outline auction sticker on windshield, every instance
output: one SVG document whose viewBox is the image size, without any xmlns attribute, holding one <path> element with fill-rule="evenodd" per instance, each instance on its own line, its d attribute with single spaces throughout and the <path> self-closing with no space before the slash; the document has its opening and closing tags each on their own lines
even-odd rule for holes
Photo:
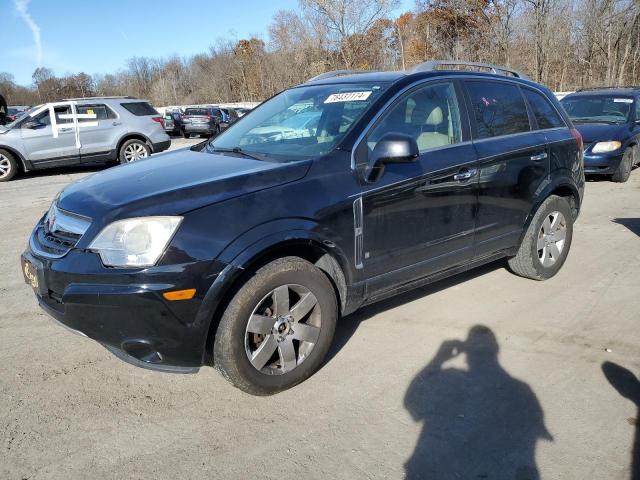
<svg viewBox="0 0 640 480">
<path fill-rule="evenodd" d="M 362 91 L 360 92 L 351 92 L 331 94 L 324 102 L 325 103 L 347 102 L 350 101 L 363 101 L 368 99 L 372 92 L 370 91 Z"/>
<path fill-rule="evenodd" d="M 614 103 L 632 103 L 633 101 L 632 99 L 628 98 L 614 98 Z"/>
</svg>

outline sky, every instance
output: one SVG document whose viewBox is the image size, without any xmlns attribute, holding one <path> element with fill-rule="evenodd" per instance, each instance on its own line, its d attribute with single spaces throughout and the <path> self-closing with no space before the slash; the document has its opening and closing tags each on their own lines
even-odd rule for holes
<svg viewBox="0 0 640 480">
<path fill-rule="evenodd" d="M 204 52 L 219 39 L 234 40 L 255 35 L 267 40 L 268 27 L 277 11 L 283 9 L 299 9 L 297 0 L 87 0 L 0 0 L 0 28 L 3 32 L 0 47 L 0 72 L 11 73 L 18 84 L 27 85 L 32 83 L 31 75 L 38 66 L 50 67 L 57 76 L 83 71 L 92 75 L 114 72 L 123 67 L 127 59 L 135 56 L 168 57 L 173 55 L 186 56 Z M 402 0 L 398 13 L 413 8 L 414 0 Z"/>
</svg>

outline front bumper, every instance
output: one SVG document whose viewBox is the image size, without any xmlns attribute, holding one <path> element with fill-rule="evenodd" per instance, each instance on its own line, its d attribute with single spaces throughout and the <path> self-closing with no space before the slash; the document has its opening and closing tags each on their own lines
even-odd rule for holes
<svg viewBox="0 0 640 480">
<path fill-rule="evenodd" d="M 624 154 L 619 151 L 620 150 L 610 153 L 603 153 L 593 154 L 589 152 L 585 152 L 584 157 L 584 168 L 585 174 L 591 175 L 595 174 L 612 175 L 618 168 Z"/>
<path fill-rule="evenodd" d="M 23 272 L 27 261 L 33 270 L 25 277 L 34 289 L 39 304 L 50 315 L 68 329 L 97 341 L 121 359 L 137 366 L 166 372 L 185 373 L 195 372 L 207 362 L 205 346 L 210 322 L 217 304 L 207 298 L 216 282 L 223 282 L 225 276 L 219 277 L 225 266 L 216 262 L 197 262 L 132 270 L 105 268 L 97 254 L 72 248 L 63 258 L 47 258 L 37 255 L 30 247 L 22 255 Z M 162 296 L 163 292 L 196 287 L 196 297 L 189 300 L 169 301 Z"/>
</svg>

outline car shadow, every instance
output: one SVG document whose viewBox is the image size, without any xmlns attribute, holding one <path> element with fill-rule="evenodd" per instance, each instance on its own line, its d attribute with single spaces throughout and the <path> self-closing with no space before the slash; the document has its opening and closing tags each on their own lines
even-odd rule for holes
<svg viewBox="0 0 640 480">
<path fill-rule="evenodd" d="M 627 228 L 636 235 L 640 236 L 640 218 L 616 218 L 611 221 Z"/>
<path fill-rule="evenodd" d="M 11 182 L 18 182 L 36 178 L 50 177 L 62 175 L 67 175 L 83 173 L 91 173 L 103 170 L 113 166 L 108 164 L 86 164 L 84 165 L 57 167 L 30 171 L 26 173 L 22 172 L 11 180 Z"/>
<path fill-rule="evenodd" d="M 602 364 L 602 371 L 609 382 L 620 395 L 634 403 L 638 409 L 638 413 L 633 420 L 635 424 L 635 436 L 633 445 L 631 467 L 631 479 L 636 480 L 640 479 L 640 431 L 638 428 L 638 421 L 640 421 L 640 380 L 630 371 L 623 367 L 612 362 L 606 362 Z"/>
<path fill-rule="evenodd" d="M 430 295 L 488 273 L 498 269 L 506 268 L 506 260 L 498 260 L 434 283 L 395 296 L 364 307 L 353 313 L 340 319 L 337 325 L 333 341 L 325 360 L 324 365 L 329 363 L 347 343 L 355 333 L 361 323 L 379 314 L 423 297 Z"/>
<path fill-rule="evenodd" d="M 554 440 L 544 424 L 544 412 L 535 394 L 529 385 L 511 376 L 501 365 L 498 358 L 499 345 L 493 332 L 487 326 L 477 325 L 470 329 L 466 340 L 450 340 L 443 342 L 435 355 L 411 383 L 405 395 L 404 405 L 414 420 L 424 424 L 413 453 L 405 464 L 406 478 L 427 480 L 480 479 L 536 480 L 540 478 L 535 459 L 536 448 L 539 440 Z M 464 354 L 467 368 L 446 367 L 447 361 Z"/>
</svg>

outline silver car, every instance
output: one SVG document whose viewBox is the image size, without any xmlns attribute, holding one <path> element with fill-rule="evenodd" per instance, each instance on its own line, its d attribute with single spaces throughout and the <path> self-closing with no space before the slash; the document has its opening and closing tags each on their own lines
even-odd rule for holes
<svg viewBox="0 0 640 480">
<path fill-rule="evenodd" d="M 162 117 L 147 101 L 129 97 L 91 97 L 44 104 L 33 108 L 17 120 L 5 126 L 0 126 L 0 182 L 12 179 L 18 171 L 27 172 L 51 167 L 103 162 L 113 162 L 128 163 L 148 156 L 152 153 L 160 152 L 169 148 L 171 141 L 165 131 Z"/>
</svg>

